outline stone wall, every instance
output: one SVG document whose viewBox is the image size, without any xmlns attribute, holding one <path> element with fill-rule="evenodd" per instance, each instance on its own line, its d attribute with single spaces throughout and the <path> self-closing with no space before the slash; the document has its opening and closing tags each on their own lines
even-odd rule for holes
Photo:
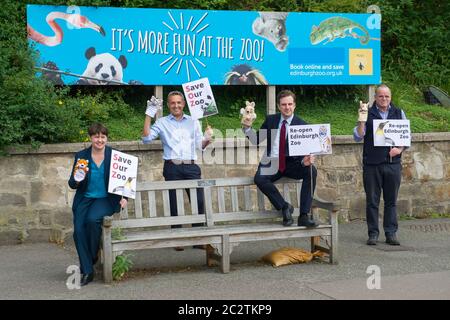
<svg viewBox="0 0 450 320">
<path fill-rule="evenodd" d="M 22 150 L 10 149 L 10 156 L 0 157 L 0 244 L 41 241 L 61 242 L 72 235 L 72 221 L 71 204 L 74 193 L 68 186 L 67 182 L 73 161 L 74 152 L 82 149 L 90 144 L 77 143 L 69 144 L 43 145 L 35 151 L 25 146 Z M 403 175 L 398 204 L 398 214 L 416 217 L 427 217 L 433 213 L 450 214 L 450 133 L 429 133 L 427 134 L 413 134 L 413 145 L 403 156 Z M 354 143 L 351 136 L 335 136 L 333 140 L 333 155 L 319 156 L 316 162 L 318 170 L 318 182 L 316 194 L 321 198 L 338 202 L 341 206 L 340 217 L 341 222 L 365 217 L 365 196 L 362 183 L 362 143 Z M 254 176 L 257 167 L 258 153 L 263 151 L 248 146 L 246 140 L 217 140 L 214 146 L 216 150 L 209 146 L 205 153 L 205 158 L 215 158 L 214 164 L 201 164 L 203 177 L 208 178 Z M 162 148 L 159 141 L 146 145 L 136 141 L 110 143 L 113 147 L 139 157 L 139 168 L 138 181 L 147 181 L 162 180 Z M 229 153 L 221 151 L 221 146 L 226 146 Z"/>
</svg>

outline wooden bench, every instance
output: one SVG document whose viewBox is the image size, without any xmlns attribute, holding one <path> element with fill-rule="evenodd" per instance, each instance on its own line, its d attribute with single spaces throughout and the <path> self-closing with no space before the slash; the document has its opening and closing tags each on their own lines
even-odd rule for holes
<svg viewBox="0 0 450 320">
<path fill-rule="evenodd" d="M 298 211 L 298 201 L 301 188 L 301 181 L 283 178 L 276 182 L 285 199 L 296 208 L 294 212 L 295 224 L 287 228 L 282 225 L 280 212 L 273 209 L 266 209 L 267 205 L 271 207 L 270 203 L 254 184 L 253 178 L 248 178 L 211 179 L 153 182 L 138 183 L 135 201 L 130 199 L 128 209 L 122 212 L 120 218 L 104 217 L 102 238 L 103 250 L 103 271 L 104 281 L 108 283 L 112 281 L 112 268 L 114 256 L 122 251 L 200 245 L 210 245 L 215 248 L 220 259 L 222 272 L 228 273 L 230 269 L 230 255 L 234 247 L 243 242 L 267 240 L 311 237 L 311 251 L 321 250 L 328 254 L 330 263 L 337 263 L 338 234 L 337 207 L 332 203 L 314 198 L 312 207 L 328 210 L 327 223 L 311 229 L 296 226 Z M 169 190 L 176 188 L 178 216 L 170 217 Z M 205 199 L 205 214 L 198 214 L 196 188 L 203 188 Z M 113 228 L 120 228 L 126 238 L 114 241 L 111 236 Z M 191 200 L 190 205 L 185 196 L 185 189 L 189 189 Z M 180 224 L 189 225 L 174 229 L 169 226 Z M 204 226 L 190 227 L 194 223 L 204 223 Z M 321 239 L 325 239 L 328 247 L 321 246 Z M 207 250 L 207 261 L 211 256 L 211 251 Z"/>
</svg>

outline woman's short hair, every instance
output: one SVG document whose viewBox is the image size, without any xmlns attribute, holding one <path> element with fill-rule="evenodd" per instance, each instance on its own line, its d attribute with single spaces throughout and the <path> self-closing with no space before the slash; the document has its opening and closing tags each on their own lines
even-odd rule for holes
<svg viewBox="0 0 450 320">
<path fill-rule="evenodd" d="M 99 123 L 94 123 L 88 128 L 88 132 L 89 136 L 97 135 L 98 134 L 102 134 L 106 136 L 108 136 L 108 130 L 103 124 Z"/>
</svg>

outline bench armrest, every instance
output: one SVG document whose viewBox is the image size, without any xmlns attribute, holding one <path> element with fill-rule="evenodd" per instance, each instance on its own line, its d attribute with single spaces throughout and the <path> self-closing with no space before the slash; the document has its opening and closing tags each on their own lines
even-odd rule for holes
<svg viewBox="0 0 450 320">
<path fill-rule="evenodd" d="M 317 197 L 318 196 L 314 196 L 312 204 L 313 207 L 316 207 L 324 209 L 330 211 L 334 212 L 339 210 L 339 207 L 335 203 L 330 201 L 326 201 Z"/>
<path fill-rule="evenodd" d="M 113 217 L 109 216 L 105 216 L 103 219 L 103 227 L 106 228 L 111 228 L 113 219 Z"/>
</svg>

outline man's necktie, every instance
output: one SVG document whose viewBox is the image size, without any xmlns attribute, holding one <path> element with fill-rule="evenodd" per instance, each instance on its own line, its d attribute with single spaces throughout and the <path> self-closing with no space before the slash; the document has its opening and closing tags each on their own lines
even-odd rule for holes
<svg viewBox="0 0 450 320">
<path fill-rule="evenodd" d="M 286 151 L 285 153 L 286 145 L 286 125 L 287 121 L 283 120 L 280 132 L 279 149 L 279 170 L 280 172 L 284 172 L 286 168 Z"/>
</svg>

